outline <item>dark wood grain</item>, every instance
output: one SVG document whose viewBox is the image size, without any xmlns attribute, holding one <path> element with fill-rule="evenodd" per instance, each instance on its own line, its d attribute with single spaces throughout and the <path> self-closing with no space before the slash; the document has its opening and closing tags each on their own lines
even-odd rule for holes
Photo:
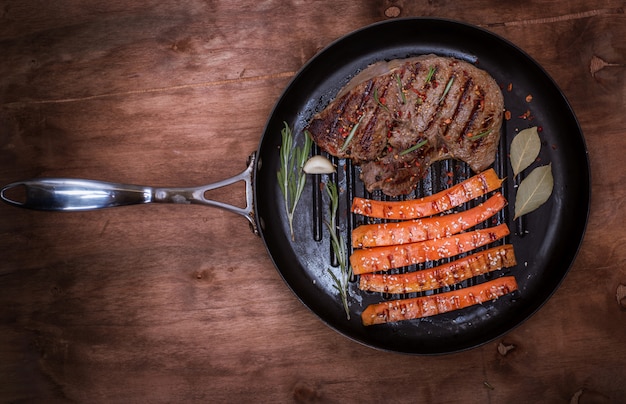
<svg viewBox="0 0 626 404">
<path fill-rule="evenodd" d="M 623 1 L 580 1 L 504 2 L 484 0 L 470 2 L 352 1 L 289 2 L 223 1 L 4 1 L 0 2 L 0 184 L 38 176 L 77 177 L 153 185 L 198 185 L 223 179 L 244 170 L 247 156 L 255 150 L 272 107 L 295 72 L 324 46 L 355 29 L 390 17 L 427 16 L 450 18 L 476 24 L 508 39 L 535 58 L 557 82 L 576 111 L 587 143 L 592 172 L 592 203 L 587 232 L 579 255 L 559 290 L 531 319 L 498 340 L 464 353 L 432 357 L 415 357 L 377 351 L 346 339 L 326 326 L 297 300 L 274 268 L 260 238 L 251 233 L 244 218 L 206 207 L 153 205 L 68 214 L 33 212 L 0 205 L 0 400 L 4 402 L 237 402 L 252 401 L 293 402 L 622 402 L 626 396 L 626 303 L 615 298 L 618 287 L 626 284 L 626 206 L 626 113 L 626 20 Z M 236 185 L 215 195 L 226 202 L 241 204 L 244 189 Z M 500 343 L 516 347 L 505 355 L 497 352 Z"/>
</svg>

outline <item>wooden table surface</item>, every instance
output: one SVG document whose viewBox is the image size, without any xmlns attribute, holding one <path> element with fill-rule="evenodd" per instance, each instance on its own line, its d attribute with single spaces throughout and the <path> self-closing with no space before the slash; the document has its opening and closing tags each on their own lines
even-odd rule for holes
<svg viewBox="0 0 626 404">
<path fill-rule="evenodd" d="M 73 213 L 45 213 L 0 205 L 0 401 L 5 402 L 293 402 L 622 402 L 626 401 L 626 302 L 620 296 L 626 289 L 626 157 L 626 18 L 623 0 L 584 0 L 527 2 L 475 1 L 320 1 L 316 2 L 163 0 L 5 1 L 0 1 L 0 184 L 41 176 L 73 177 L 152 185 L 197 185 L 224 179 L 242 170 L 249 154 L 257 148 L 266 120 L 283 89 L 304 63 L 332 41 L 358 28 L 394 17 L 421 16 L 443 17 L 478 25 L 510 40 L 536 59 L 558 83 L 576 112 L 588 147 L 592 176 L 592 201 L 587 230 L 580 252 L 560 288 L 540 311 L 505 336 L 470 351 L 440 356 L 411 356 L 379 351 L 354 342 L 330 329 L 298 300 L 276 272 L 261 239 L 251 233 L 244 218 L 219 210 L 198 206 L 152 205 Z M 244 190 L 233 186 L 220 194 L 222 200 L 240 205 Z M 497 351 L 500 343 L 516 346 L 504 356 Z"/>
</svg>

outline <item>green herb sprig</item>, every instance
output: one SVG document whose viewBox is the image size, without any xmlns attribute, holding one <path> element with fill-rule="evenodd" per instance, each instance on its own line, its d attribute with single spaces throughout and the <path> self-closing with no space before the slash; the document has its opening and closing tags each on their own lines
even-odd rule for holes
<svg viewBox="0 0 626 404">
<path fill-rule="evenodd" d="M 490 129 L 485 131 L 484 131 L 476 135 L 472 136 L 469 137 L 470 140 L 475 141 L 481 138 L 486 136 L 493 131 Z"/>
<path fill-rule="evenodd" d="M 377 103 L 378 104 L 388 112 L 390 112 L 388 107 L 384 104 L 381 101 L 378 95 L 378 88 L 376 88 L 373 95 L 375 100 Z"/>
<path fill-rule="evenodd" d="M 395 77 L 398 88 L 401 96 L 402 104 L 406 104 L 407 101 L 406 98 L 401 80 L 400 76 L 397 74 L 395 74 Z"/>
<path fill-rule="evenodd" d="M 434 67 L 430 67 L 429 70 L 428 74 L 425 80 L 425 84 L 428 84 L 431 80 L 436 70 L 436 68 Z"/>
<path fill-rule="evenodd" d="M 440 99 L 439 98 L 439 103 L 443 102 L 449 91 L 450 90 L 455 78 L 455 76 L 451 76 L 451 77 L 448 82 Z"/>
<path fill-rule="evenodd" d="M 284 127 L 281 131 L 282 139 L 280 150 L 280 168 L 277 174 L 278 181 L 280 189 L 283 195 L 284 204 L 289 223 L 291 238 L 293 242 L 295 238 L 293 227 L 293 218 L 296 207 L 304 189 L 306 181 L 306 175 L 303 171 L 303 167 L 307 160 L 313 143 L 309 134 L 305 131 L 305 142 L 302 147 L 294 146 L 294 141 L 291 130 L 288 124 L 284 121 Z"/>
<path fill-rule="evenodd" d="M 340 273 L 338 277 L 330 267 L 328 271 L 334 282 L 333 286 L 339 294 L 348 320 L 350 319 L 350 312 L 347 299 L 348 295 L 348 283 L 352 273 L 351 268 L 348 263 L 348 257 L 345 239 L 343 238 L 342 234 L 337 235 L 337 229 L 336 219 L 339 201 L 337 188 L 334 183 L 328 182 L 325 188 L 330 200 L 330 220 L 326 223 L 330 232 L 332 248 L 339 264 Z"/>
<path fill-rule="evenodd" d="M 358 122 L 354 125 L 349 134 L 346 138 L 340 150 L 342 152 L 344 152 L 347 148 L 349 144 L 352 140 L 364 116 L 365 115 L 362 115 Z"/>
<path fill-rule="evenodd" d="M 412 152 L 422 147 L 428 143 L 428 141 L 429 140 L 425 139 L 408 148 L 399 153 L 400 156 L 403 156 Z"/>
</svg>

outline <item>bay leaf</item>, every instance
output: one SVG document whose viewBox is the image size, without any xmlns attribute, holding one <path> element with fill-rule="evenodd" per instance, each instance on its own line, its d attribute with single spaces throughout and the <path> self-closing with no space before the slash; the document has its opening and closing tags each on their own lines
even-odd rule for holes
<svg viewBox="0 0 626 404">
<path fill-rule="evenodd" d="M 538 208 L 548 200 L 552 193 L 553 189 L 553 178 L 551 164 L 535 168 L 520 184 L 517 190 L 515 204 L 515 213 L 514 220 L 524 215 L 533 211 Z"/>
<path fill-rule="evenodd" d="M 541 147 L 541 141 L 539 137 L 537 127 L 535 126 L 521 131 L 515 136 L 511 143 L 510 150 L 510 159 L 514 174 L 515 177 L 522 171 L 528 167 L 534 162 L 538 155 Z"/>
</svg>

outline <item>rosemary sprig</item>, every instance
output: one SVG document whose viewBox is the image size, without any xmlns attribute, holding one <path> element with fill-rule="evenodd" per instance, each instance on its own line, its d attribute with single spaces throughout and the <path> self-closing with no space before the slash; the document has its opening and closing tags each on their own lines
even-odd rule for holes
<svg viewBox="0 0 626 404">
<path fill-rule="evenodd" d="M 440 99 L 439 98 L 439 103 L 441 103 L 445 98 L 449 91 L 450 90 L 455 78 L 455 76 L 451 76 L 451 77 L 448 82 Z"/>
<path fill-rule="evenodd" d="M 332 248 L 339 264 L 340 273 L 338 277 L 330 267 L 327 270 L 334 282 L 333 286 L 339 294 L 348 320 L 350 319 L 350 313 L 347 299 L 348 295 L 348 283 L 351 276 L 351 268 L 348 263 L 348 257 L 346 243 L 341 233 L 338 236 L 338 227 L 336 221 L 339 201 L 337 188 L 334 183 L 328 182 L 325 187 L 330 200 L 330 220 L 326 223 L 330 232 Z"/>
<path fill-rule="evenodd" d="M 492 128 L 488 130 L 484 131 L 476 135 L 470 136 L 468 136 L 470 140 L 475 141 L 487 135 L 492 132 Z"/>
<path fill-rule="evenodd" d="M 416 150 L 420 148 L 428 143 L 428 141 L 429 140 L 425 139 L 399 153 L 400 156 L 403 156 Z"/>
<path fill-rule="evenodd" d="M 389 108 L 384 104 L 380 101 L 378 94 L 378 88 L 376 88 L 373 95 L 376 102 L 382 107 L 389 112 Z"/>
<path fill-rule="evenodd" d="M 312 145 L 312 140 L 308 132 L 305 132 L 305 142 L 302 147 L 294 146 L 294 141 L 291 130 L 286 122 L 284 122 L 284 127 L 281 131 L 282 139 L 280 150 L 280 168 L 277 175 L 279 186 L 283 195 L 284 204 L 289 223 L 291 238 L 293 242 L 295 238 L 293 227 L 293 218 L 296 207 L 304 189 L 306 181 L 306 175 L 302 169 L 308 158 Z"/>
<path fill-rule="evenodd" d="M 397 74 L 395 74 L 396 83 L 397 83 L 403 104 L 406 104 L 406 96 L 405 96 L 401 80 L 400 76 Z"/>
<path fill-rule="evenodd" d="M 428 84 L 431 80 L 436 70 L 436 68 L 434 67 L 430 67 L 428 74 L 425 80 L 425 84 Z"/>
<path fill-rule="evenodd" d="M 342 152 L 344 152 L 349 144 L 352 140 L 364 116 L 365 115 L 362 115 L 358 122 L 354 125 L 349 134 L 346 138 L 340 150 Z"/>
</svg>

